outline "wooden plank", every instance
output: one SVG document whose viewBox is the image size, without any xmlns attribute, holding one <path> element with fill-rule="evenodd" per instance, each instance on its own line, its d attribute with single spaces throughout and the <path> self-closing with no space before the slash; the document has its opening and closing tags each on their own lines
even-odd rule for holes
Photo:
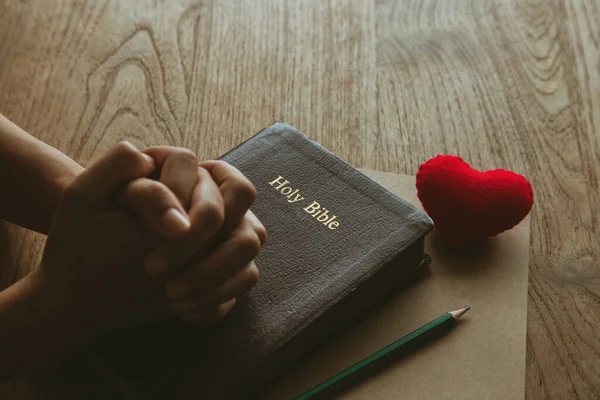
<svg viewBox="0 0 600 400">
<path fill-rule="evenodd" d="M 501 1 L 489 2 L 420 0 L 416 1 L 380 1 L 376 11 L 378 42 L 377 46 L 379 147 L 395 150 L 395 157 L 380 157 L 378 168 L 415 174 L 419 164 L 437 153 L 458 154 L 478 169 L 508 168 L 527 176 L 534 185 L 536 202 L 533 210 L 528 323 L 527 398 L 594 398 L 600 390 L 600 344 L 598 333 L 600 318 L 600 288 L 597 271 L 600 248 L 598 239 L 599 203 L 598 180 L 599 87 L 598 51 L 598 2 L 570 1 Z"/>
</svg>

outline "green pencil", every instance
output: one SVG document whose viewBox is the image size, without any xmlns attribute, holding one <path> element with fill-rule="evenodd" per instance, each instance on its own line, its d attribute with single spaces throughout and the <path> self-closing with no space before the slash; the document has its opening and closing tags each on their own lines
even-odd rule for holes
<svg viewBox="0 0 600 400">
<path fill-rule="evenodd" d="M 351 366 L 295 398 L 296 400 L 317 399 L 328 398 L 338 391 L 356 382 L 361 378 L 371 373 L 391 360 L 405 354 L 419 346 L 426 341 L 443 333 L 453 326 L 460 317 L 470 309 L 470 306 L 462 309 L 446 313 L 373 354 Z"/>
</svg>

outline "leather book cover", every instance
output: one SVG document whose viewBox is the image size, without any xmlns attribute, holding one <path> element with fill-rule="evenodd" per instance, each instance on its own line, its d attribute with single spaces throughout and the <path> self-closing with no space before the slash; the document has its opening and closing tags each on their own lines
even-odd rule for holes
<svg viewBox="0 0 600 400">
<path fill-rule="evenodd" d="M 260 271 L 259 283 L 238 301 L 231 313 L 218 325 L 208 328 L 192 327 L 172 321 L 145 327 L 122 337 L 119 345 L 112 344 L 102 349 L 105 358 L 118 375 L 131 377 L 145 393 L 143 397 L 194 398 L 203 393 L 210 399 L 245 397 L 276 379 L 279 374 L 343 327 L 351 320 L 374 305 L 424 262 L 424 238 L 433 228 L 432 222 L 425 213 L 383 187 L 290 125 L 276 122 L 220 157 L 236 167 L 251 180 L 258 192 L 252 210 L 267 228 L 268 239 L 256 261 Z"/>
</svg>

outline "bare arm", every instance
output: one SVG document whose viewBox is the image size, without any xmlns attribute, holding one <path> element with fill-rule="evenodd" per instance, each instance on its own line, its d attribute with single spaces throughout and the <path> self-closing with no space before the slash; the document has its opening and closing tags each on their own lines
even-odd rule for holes
<svg viewBox="0 0 600 400">
<path fill-rule="evenodd" d="M 153 170 L 153 164 L 131 145 L 122 144 L 116 146 L 95 164 L 81 173 L 68 185 L 59 201 L 46 242 L 40 265 L 28 275 L 0 293 L 0 381 L 10 376 L 49 365 L 65 354 L 77 348 L 109 327 L 136 318 L 160 302 L 161 298 L 154 302 L 155 294 L 162 294 L 162 283 L 144 273 L 143 268 L 146 253 L 152 249 L 159 238 L 131 218 L 131 213 L 122 211 L 111 205 L 120 187 L 129 181 L 148 176 Z M 157 205 L 145 204 L 147 209 L 158 209 Z"/>
<path fill-rule="evenodd" d="M 0 347 L 2 351 L 2 361 L 0 361 L 0 381 L 17 373 L 44 366 L 51 361 L 59 358 L 62 352 L 74 346 L 79 338 L 77 334 L 76 321 L 70 320 L 64 308 L 60 310 L 52 305 L 52 298 L 48 298 L 44 293 L 39 271 L 35 271 L 0 293 Z"/>
<path fill-rule="evenodd" d="M 0 186 L 2 190 L 0 197 L 0 218 L 30 229 L 46 234 L 49 228 L 60 198 L 64 189 L 84 168 L 61 152 L 33 137 L 0 114 Z"/>
</svg>

